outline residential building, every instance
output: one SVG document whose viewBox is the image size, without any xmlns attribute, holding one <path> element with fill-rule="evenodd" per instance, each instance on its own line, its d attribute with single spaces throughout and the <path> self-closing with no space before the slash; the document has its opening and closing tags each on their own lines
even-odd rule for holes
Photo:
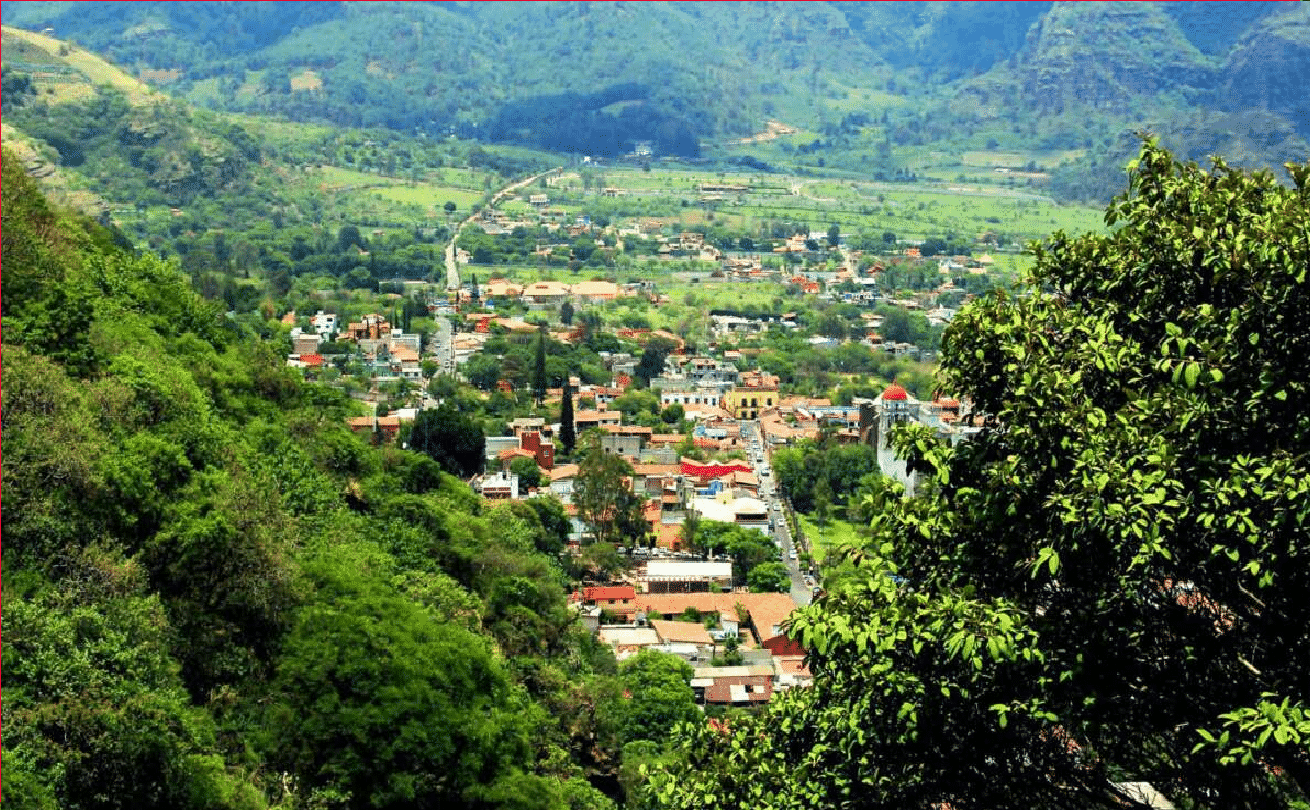
<svg viewBox="0 0 1310 810">
<path fill-rule="evenodd" d="M 636 601 L 637 597 L 634 586 L 628 585 L 619 586 L 594 586 L 582 588 L 581 600 L 584 604 L 597 606 L 629 621 L 634 617 L 637 611 Z"/>
<path fill-rule="evenodd" d="M 647 593 L 677 593 L 710 592 L 713 586 L 728 588 L 732 585 L 732 563 L 727 561 L 651 560 L 646 565 L 645 581 Z"/>
</svg>

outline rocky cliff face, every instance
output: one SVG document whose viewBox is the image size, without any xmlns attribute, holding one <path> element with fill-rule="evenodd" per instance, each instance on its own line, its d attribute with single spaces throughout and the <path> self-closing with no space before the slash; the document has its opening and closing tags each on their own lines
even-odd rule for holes
<svg viewBox="0 0 1310 810">
<path fill-rule="evenodd" d="M 1306 77 L 1310 75 L 1310 6 L 1296 2 L 1287 8 L 1256 23 L 1235 45 L 1225 66 L 1220 94 L 1221 103 L 1228 109 L 1237 110 L 1254 108 L 1279 113 L 1295 123 L 1302 134 L 1310 135 L 1310 94 L 1306 90 Z"/>
<path fill-rule="evenodd" d="M 1180 89 L 1193 90 L 1210 86 L 1215 79 L 1212 62 L 1185 38 L 1177 23 L 1155 4 L 1133 3 L 1072 3 L 1056 3 L 1047 15 L 1030 29 L 1027 41 L 1018 58 L 1017 74 L 1020 96 L 1039 112 L 1058 114 L 1074 103 L 1109 110 L 1134 97 Z"/>
</svg>

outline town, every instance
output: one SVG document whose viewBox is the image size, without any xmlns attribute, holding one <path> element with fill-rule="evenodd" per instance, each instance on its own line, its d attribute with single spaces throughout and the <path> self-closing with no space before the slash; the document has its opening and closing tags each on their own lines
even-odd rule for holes
<svg viewBox="0 0 1310 810">
<path fill-rule="evenodd" d="M 918 245 L 897 245 L 892 255 L 868 255 L 845 244 L 838 231 L 791 234 L 764 253 L 717 249 L 698 230 L 668 233 L 659 219 L 599 227 L 582 214 L 571 220 L 532 185 L 561 177 L 558 171 L 520 182 L 494 200 L 521 218 L 490 207 L 467 219 L 448 246 L 445 285 L 417 279 L 394 284 L 403 315 L 371 312 L 349 321 L 319 309 L 313 316 L 284 315 L 292 348 L 287 361 L 310 378 L 347 386 L 368 413 L 349 420 L 351 429 L 378 444 L 405 444 L 421 414 L 452 402 L 494 413 L 502 435 L 481 435 L 482 456 L 467 470 L 469 484 L 488 501 L 556 498 L 569 521 L 567 554 L 584 560 L 569 603 L 621 662 L 646 648 L 676 655 L 695 667 L 694 690 L 700 706 L 749 708 L 766 704 L 772 693 L 808 683 L 803 648 L 786 634 L 787 617 L 822 591 L 824 552 L 810 515 L 800 514 L 772 465 L 779 450 L 840 446 L 865 448 L 869 470 L 914 493 L 916 480 L 891 445 L 892 428 L 906 421 L 924 425 L 948 445 L 966 440 L 980 429 L 967 404 L 937 393 L 920 399 L 896 381 L 833 398 L 796 393 L 768 368 L 772 352 L 760 342 L 771 336 L 800 341 L 819 354 L 847 345 L 872 358 L 931 366 L 939 332 L 969 297 L 953 280 L 985 277 L 994 261 L 990 256 L 923 257 Z M 634 301 L 655 309 L 670 302 L 658 277 L 627 282 L 512 279 L 496 272 L 485 237 L 522 240 L 529 228 L 546 240 L 553 233 L 605 252 L 642 239 L 668 278 L 719 289 L 767 284 L 790 291 L 793 310 L 761 312 L 727 306 L 710 309 L 696 337 L 643 325 L 604 327 L 603 308 Z M 604 487 L 603 472 L 588 453 L 621 459 L 621 481 L 635 517 L 620 530 L 601 532 L 574 493 Z M 941 282 L 921 293 L 884 298 L 888 265 L 931 273 Z M 705 527 L 729 528 L 767 542 L 768 548 L 705 540 Z M 700 183 L 699 190 L 714 199 L 748 192 L 748 185 Z M 414 311 L 433 320 L 429 335 L 406 331 L 401 325 Z M 919 319 L 918 346 L 903 326 L 884 338 L 884 321 L 903 321 Z M 544 241 L 531 252 L 542 260 L 576 248 Z M 812 304 L 841 306 L 842 324 L 816 317 Z M 540 369 L 511 354 L 512 346 L 535 349 Z M 562 361 L 571 352 L 589 355 L 580 375 Z M 608 186 L 594 196 L 611 200 L 624 192 Z M 813 497 L 806 492 L 805 512 L 814 512 Z M 850 488 L 838 500 L 858 500 Z"/>
</svg>

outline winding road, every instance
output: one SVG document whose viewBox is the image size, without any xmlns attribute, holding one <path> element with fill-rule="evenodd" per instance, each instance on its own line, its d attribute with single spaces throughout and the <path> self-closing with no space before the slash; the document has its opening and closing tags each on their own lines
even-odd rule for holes
<svg viewBox="0 0 1310 810">
<path fill-rule="evenodd" d="M 461 285 L 456 257 L 456 244 L 460 233 L 481 211 L 472 212 L 457 225 L 445 249 L 445 263 L 447 278 L 446 288 L 449 293 L 458 290 Z M 539 173 L 508 185 L 496 192 L 485 207 L 493 209 L 507 197 L 522 188 L 536 182 L 541 178 L 561 170 L 564 167 L 555 167 L 544 172 Z"/>
</svg>

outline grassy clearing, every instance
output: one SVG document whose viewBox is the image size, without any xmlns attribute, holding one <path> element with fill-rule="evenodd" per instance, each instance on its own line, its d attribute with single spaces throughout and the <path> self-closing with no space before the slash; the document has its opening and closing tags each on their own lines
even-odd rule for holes
<svg viewBox="0 0 1310 810">
<path fill-rule="evenodd" d="M 950 154 L 925 152 L 914 159 L 939 165 L 922 177 L 936 182 L 931 185 L 874 182 L 858 179 L 818 179 L 776 175 L 735 175 L 663 169 L 646 172 L 630 169 L 600 169 L 596 186 L 622 189 L 615 205 L 641 212 L 640 216 L 679 221 L 686 227 L 713 222 L 750 232 L 778 220 L 808 223 L 812 229 L 823 230 L 835 222 L 847 235 L 895 233 L 902 239 L 923 239 L 932 236 L 976 236 L 992 230 L 1006 235 L 1015 244 L 1045 237 L 1058 229 L 1074 233 L 1105 230 L 1100 209 L 1058 205 L 1046 198 L 1040 186 L 1028 188 L 1026 179 L 998 178 L 991 168 L 966 167 Z M 704 182 L 749 185 L 749 191 L 726 194 L 723 200 L 701 201 L 698 186 Z M 568 205 L 586 209 L 593 207 L 595 196 L 582 192 L 580 179 L 572 178 L 551 196 L 569 194 Z M 1004 153 L 1014 158 L 1050 160 L 1063 157 L 1066 153 Z M 978 152 L 973 157 L 979 161 L 1003 153 Z"/>
<path fill-rule="evenodd" d="M 848 521 L 830 517 L 823 526 L 819 526 L 811 516 L 798 514 L 805 535 L 809 542 L 815 562 L 823 563 L 828 552 L 839 543 L 861 543 L 863 529 Z"/>
<path fill-rule="evenodd" d="M 35 77 L 37 90 L 56 103 L 80 101 L 97 95 L 96 87 L 108 85 L 121 92 L 133 105 L 141 105 L 163 98 L 147 85 L 88 51 L 41 34 L 20 29 L 5 27 L 3 31 L 3 48 L 8 62 L 25 61 L 37 64 L 66 65 L 76 71 L 59 79 Z"/>
<path fill-rule="evenodd" d="M 904 106 L 912 102 L 907 97 L 890 94 L 882 91 L 835 85 L 841 91 L 845 91 L 845 97 L 838 99 L 832 98 L 825 100 L 824 104 L 829 109 L 840 112 L 866 112 L 871 109 L 884 109 Z"/>
<path fill-rule="evenodd" d="M 1055 166 L 1064 161 L 1077 159 L 1085 155 L 1085 150 L 1055 150 L 1011 151 L 989 150 L 966 150 L 961 155 L 961 162 L 967 166 L 1020 168 L 1031 162 L 1048 167 Z"/>
<path fill-rule="evenodd" d="M 373 190 L 373 194 L 385 200 L 407 205 L 414 205 L 441 211 L 446 202 L 455 202 L 458 211 L 466 212 L 475 204 L 483 200 L 484 194 L 479 191 L 473 191 L 463 188 L 420 185 L 414 186 L 390 185 Z"/>
</svg>

